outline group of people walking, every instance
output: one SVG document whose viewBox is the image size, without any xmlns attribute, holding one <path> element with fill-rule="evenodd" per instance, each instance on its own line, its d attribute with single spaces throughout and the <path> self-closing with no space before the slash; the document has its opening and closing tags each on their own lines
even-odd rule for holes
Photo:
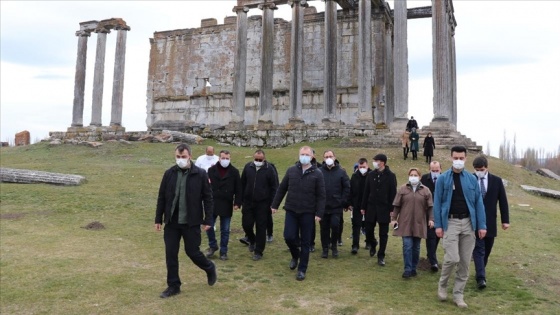
<svg viewBox="0 0 560 315">
<path fill-rule="evenodd" d="M 445 252 L 438 289 L 439 300 L 447 300 L 447 284 L 453 269 L 457 266 L 453 300 L 458 307 L 467 307 L 463 297 L 471 257 L 474 257 L 478 289 L 486 288 L 485 269 L 496 232 L 497 205 L 499 201 L 503 230 L 509 227 L 507 199 L 501 178 L 488 174 L 486 157 L 480 156 L 473 161 L 476 176 L 464 170 L 467 149 L 459 145 L 451 149 L 452 168 L 442 174 L 440 162 L 430 162 L 429 173 L 422 175 L 419 168 L 411 168 L 408 172 L 408 181 L 398 188 L 396 176 L 387 165 L 388 157 L 384 154 L 374 155 L 371 167 L 366 158 L 360 158 L 350 179 L 331 149 L 323 153 L 323 162 L 318 164 L 313 148 L 306 146 L 300 148 L 297 162 L 288 168 L 280 183 L 276 167 L 267 161 L 263 150 L 254 151 L 253 160 L 246 164 L 241 173 L 232 165 L 230 152 L 223 149 L 207 173 L 198 161 L 211 161 L 206 157 L 197 158 L 197 163 L 192 163 L 190 146 L 181 143 L 175 150 L 176 165 L 165 172 L 160 186 L 154 226 L 158 232 L 164 223 L 168 288 L 160 294 L 164 298 L 179 294 L 181 283 L 178 274 L 178 255 L 180 238 L 184 239 L 186 255 L 199 267 L 207 272 L 209 286 L 217 280 L 216 267 L 210 259 L 218 250 L 220 259 L 227 260 L 230 223 L 233 212 L 242 209 L 242 225 L 253 260 L 257 261 L 263 258 L 270 216 L 277 212 L 283 200 L 285 213 L 284 238 L 290 252 L 289 269 L 296 270 L 296 281 L 305 280 L 314 239 L 316 222 L 320 222 L 321 258 L 338 257 L 343 211 L 350 211 L 352 219 L 352 254 L 358 254 L 361 230 L 365 230 L 366 247 L 371 257 L 377 255 L 378 266 L 385 266 L 385 253 L 388 241 L 389 227 L 393 228 L 393 235 L 402 237 L 404 269 L 402 277 L 406 279 L 417 276 L 421 238 L 427 239 L 426 246 L 432 271 L 437 272 L 440 268 L 436 254 L 439 239 L 442 239 Z M 205 255 L 200 251 L 201 227 L 207 232 L 210 246 Z M 216 240 L 214 225 L 220 218 L 220 245 Z"/>
<path fill-rule="evenodd" d="M 419 130 L 417 122 L 412 115 L 411 118 L 407 123 L 406 128 L 403 134 L 401 139 L 403 151 L 404 160 L 408 159 L 408 152 L 412 153 L 412 160 L 418 160 L 419 142 L 420 136 L 417 131 Z M 426 159 L 426 163 L 431 163 L 435 148 L 435 141 L 433 137 L 431 132 L 428 132 L 423 142 L 423 154 Z"/>
</svg>

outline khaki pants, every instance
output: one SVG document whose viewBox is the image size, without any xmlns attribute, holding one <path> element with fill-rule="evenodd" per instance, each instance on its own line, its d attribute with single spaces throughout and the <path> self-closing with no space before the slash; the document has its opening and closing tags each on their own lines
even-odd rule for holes
<svg viewBox="0 0 560 315">
<path fill-rule="evenodd" d="M 457 266 L 453 295 L 454 300 L 463 300 L 463 293 L 468 279 L 470 262 L 475 244 L 475 234 L 472 228 L 470 218 L 460 219 L 454 219 L 450 218 L 448 222 L 448 229 L 444 232 L 444 236 L 442 241 L 445 254 L 440 278 L 439 285 L 443 290 L 447 288 L 448 281 L 455 266 Z"/>
</svg>

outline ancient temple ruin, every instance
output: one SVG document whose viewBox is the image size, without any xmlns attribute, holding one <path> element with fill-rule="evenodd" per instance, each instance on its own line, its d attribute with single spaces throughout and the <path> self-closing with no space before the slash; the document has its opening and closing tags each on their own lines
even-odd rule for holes
<svg viewBox="0 0 560 315">
<path fill-rule="evenodd" d="M 406 1 L 396 0 L 394 11 L 385 0 L 325 0 L 325 12 L 319 12 L 305 0 L 239 0 L 233 10 L 237 16 L 226 17 L 222 25 L 212 18 L 202 20 L 200 28 L 156 32 L 150 41 L 151 46 L 147 93 L 147 126 L 149 131 L 170 130 L 194 132 L 239 145 L 283 145 L 304 140 L 322 139 L 328 137 L 359 137 L 374 138 L 378 135 L 388 136 L 392 133 L 401 133 L 408 119 L 408 84 L 407 19 L 432 17 L 433 23 L 434 96 L 433 119 L 428 127 L 450 133 L 456 132 L 456 92 L 454 31 L 456 25 L 452 0 L 433 0 L 431 7 L 407 9 Z M 292 9 L 292 20 L 274 19 L 274 11 L 281 5 L 290 5 Z M 262 15 L 248 17 L 249 10 L 260 10 Z"/>
</svg>

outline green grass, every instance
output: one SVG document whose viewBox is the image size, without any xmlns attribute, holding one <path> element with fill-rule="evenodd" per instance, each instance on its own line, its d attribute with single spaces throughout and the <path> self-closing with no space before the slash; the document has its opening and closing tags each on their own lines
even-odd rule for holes
<svg viewBox="0 0 560 315">
<path fill-rule="evenodd" d="M 487 270 L 489 288 L 478 292 L 471 275 L 464 296 L 470 308 L 463 312 L 449 302 L 441 304 L 436 297 L 438 275 L 422 270 L 417 278 L 406 281 L 401 278 L 402 266 L 401 240 L 393 236 L 389 240 L 385 268 L 379 267 L 362 248 L 356 257 L 350 254 L 350 217 L 345 212 L 344 242 L 339 259 L 320 259 L 318 253 L 312 254 L 306 280 L 298 283 L 287 265 L 290 257 L 282 238 L 284 212 L 275 215 L 274 242 L 267 244 L 263 260 L 254 262 L 246 248 L 236 240 L 242 236 L 240 212 L 234 213 L 228 262 L 216 260 L 219 279 L 214 287 L 207 286 L 205 273 L 192 264 L 184 252 L 180 253 L 180 273 L 183 283 L 181 295 L 164 301 L 157 296 L 165 287 L 165 266 L 162 233 L 154 232 L 153 223 L 158 187 L 164 170 L 174 163 L 173 144 L 107 143 L 98 149 L 69 145 L 52 146 L 41 143 L 30 146 L 0 149 L 1 166 L 83 175 L 89 182 L 77 187 L 65 187 L 42 184 L 0 184 L 0 314 L 313 314 L 433 314 L 462 313 L 497 314 L 556 314 L 560 312 L 560 228 L 560 201 L 528 194 L 518 186 L 523 184 L 560 190 L 560 183 L 491 158 L 490 171 L 508 180 L 507 190 L 510 206 L 511 228 L 507 231 L 500 230 Z M 400 184 L 405 183 L 407 169 L 413 165 L 428 170 L 420 155 L 420 161 L 402 160 L 400 148 L 339 148 L 335 140 L 312 143 L 320 157 L 326 148 L 333 148 L 342 165 L 349 171 L 359 157 L 370 157 L 384 151 L 389 157 L 388 164 L 395 173 Z M 267 158 L 276 165 L 281 176 L 296 161 L 299 145 L 266 151 Z M 232 164 L 239 168 L 252 159 L 253 148 L 226 147 L 232 152 Z M 436 159 L 443 161 L 444 170 L 450 166 L 448 150 L 436 150 Z M 211 144 L 218 150 L 224 147 L 211 141 L 193 147 L 195 157 L 203 153 L 205 146 Z M 98 220 L 106 227 L 102 230 L 88 230 L 81 227 Z M 207 239 L 203 236 L 202 250 L 207 247 Z M 441 261 L 444 253 L 440 246 L 438 256 Z M 421 256 L 426 256 L 423 243 Z"/>
</svg>

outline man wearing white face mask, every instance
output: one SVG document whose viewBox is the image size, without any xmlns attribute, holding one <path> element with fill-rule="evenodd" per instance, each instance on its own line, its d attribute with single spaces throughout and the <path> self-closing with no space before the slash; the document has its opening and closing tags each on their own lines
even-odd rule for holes
<svg viewBox="0 0 560 315">
<path fill-rule="evenodd" d="M 442 301 L 447 300 L 447 291 L 448 281 L 456 265 L 457 269 L 453 291 L 453 301 L 459 308 L 467 308 L 463 294 L 469 274 L 469 266 L 475 244 L 475 231 L 482 240 L 486 234 L 486 216 L 482 197 L 476 177 L 464 169 L 467 153 L 467 149 L 463 146 L 454 146 L 451 150 L 452 168 L 438 177 L 434 193 L 434 216 L 436 235 L 443 239 L 442 243 L 445 251 L 441 274 L 438 286 L 438 298 Z"/>
<path fill-rule="evenodd" d="M 350 190 L 350 182 L 345 170 L 341 167 L 332 149 L 324 152 L 324 161 L 322 165 L 319 169 L 323 174 L 325 183 L 326 197 L 325 212 L 320 225 L 321 242 L 323 250 L 321 258 L 328 258 L 328 253 L 329 247 L 332 251 L 332 256 L 336 258 L 339 254 L 337 244 L 340 234 L 340 223 L 343 210 L 347 205 L 347 201 Z"/>
<path fill-rule="evenodd" d="M 366 158 L 360 158 L 358 161 L 358 169 L 353 174 L 350 181 L 350 194 L 348 199 L 349 209 L 352 214 L 352 246 L 351 253 L 355 255 L 358 253 L 360 236 L 363 225 L 363 216 L 360 211 L 362 199 L 364 192 L 367 175 L 372 171 L 369 167 L 368 162 Z"/>
<path fill-rule="evenodd" d="M 205 169 L 203 170 L 208 171 L 209 168 L 214 165 L 219 161 L 219 157 L 214 154 L 214 149 L 211 145 L 206 148 L 205 154 L 198 157 L 195 163 L 195 165 L 199 167 Z"/>
<path fill-rule="evenodd" d="M 436 234 L 433 225 L 428 228 L 426 242 L 427 257 L 430 263 L 432 272 L 436 272 L 439 271 L 439 263 L 437 257 L 437 250 L 439 239 Z M 428 187 L 433 197 L 437 180 L 441 173 L 441 164 L 437 161 L 432 161 L 430 164 L 430 172 L 421 176 L 421 182 L 424 186 Z"/>
<path fill-rule="evenodd" d="M 167 298 L 179 294 L 181 283 L 179 272 L 178 254 L 180 247 L 180 241 L 183 237 L 185 252 L 195 265 L 206 271 L 209 285 L 213 285 L 217 281 L 216 267 L 212 261 L 208 260 L 200 250 L 201 238 L 201 225 L 204 230 L 208 230 L 212 226 L 213 204 L 212 193 L 206 172 L 191 163 L 191 148 L 186 144 L 179 144 L 175 150 L 176 165 L 166 171 L 161 182 L 158 197 L 155 218 L 155 230 L 160 232 L 165 222 L 164 235 L 166 258 L 168 288 L 160 294 L 160 298 Z"/>
<path fill-rule="evenodd" d="M 209 247 L 206 252 L 207 257 L 212 257 L 219 248 L 221 260 L 228 260 L 228 255 L 227 257 L 229 239 L 231 218 L 234 210 L 238 210 L 241 206 L 242 193 L 242 189 L 240 177 L 238 169 L 231 165 L 231 153 L 225 149 L 220 152 L 220 159 L 218 163 L 208 169 L 208 175 L 212 188 L 214 203 L 214 209 L 213 220 L 211 228 L 207 230 L 207 234 L 209 241 Z M 220 245 L 218 249 L 214 226 L 218 217 L 220 218 Z"/>
</svg>

